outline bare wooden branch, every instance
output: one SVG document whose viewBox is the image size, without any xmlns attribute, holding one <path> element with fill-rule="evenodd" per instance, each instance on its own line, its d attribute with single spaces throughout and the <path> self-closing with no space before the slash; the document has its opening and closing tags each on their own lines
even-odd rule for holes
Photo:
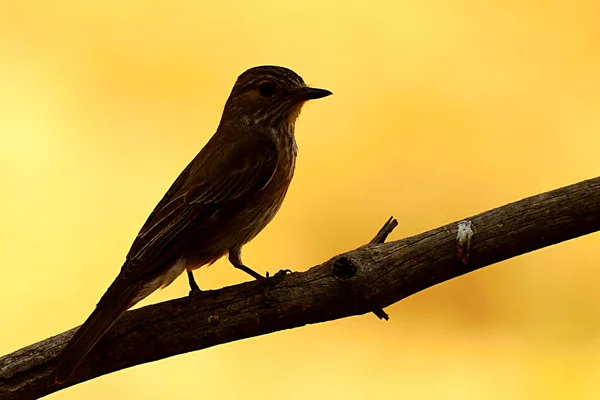
<svg viewBox="0 0 600 400">
<path fill-rule="evenodd" d="M 7 400 L 37 398 L 98 376 L 136 365 L 229 342 L 285 329 L 367 313 L 387 306 L 434 285 L 494 263 L 600 230 L 600 177 L 535 196 L 411 237 L 389 243 L 371 243 L 333 258 L 302 273 L 292 273 L 269 291 L 269 302 L 265 301 L 264 291 L 258 283 L 250 282 L 141 308 L 127 313 L 98 344 L 80 365 L 70 381 L 62 385 L 54 385 L 55 358 L 73 334 L 75 329 L 47 339 L 0 358 L 0 399 Z M 383 242 L 393 220 L 390 220 L 373 241 Z"/>
</svg>

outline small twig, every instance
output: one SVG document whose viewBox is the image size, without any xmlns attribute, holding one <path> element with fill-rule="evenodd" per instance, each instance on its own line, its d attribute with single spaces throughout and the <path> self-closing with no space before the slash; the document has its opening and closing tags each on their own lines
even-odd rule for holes
<svg viewBox="0 0 600 400">
<path fill-rule="evenodd" d="M 370 242 L 370 244 L 379 244 L 384 243 L 388 236 L 395 228 L 398 224 L 398 221 L 392 217 L 388 219 L 384 225 Z"/>
<path fill-rule="evenodd" d="M 380 319 L 389 320 L 389 315 L 381 308 L 371 311 Z"/>
<path fill-rule="evenodd" d="M 397 220 L 391 216 L 382 227 L 375 236 L 368 244 L 380 244 L 384 243 L 388 236 L 395 228 L 398 224 Z M 389 315 L 381 308 L 373 309 L 373 313 L 380 319 L 389 320 Z"/>
</svg>

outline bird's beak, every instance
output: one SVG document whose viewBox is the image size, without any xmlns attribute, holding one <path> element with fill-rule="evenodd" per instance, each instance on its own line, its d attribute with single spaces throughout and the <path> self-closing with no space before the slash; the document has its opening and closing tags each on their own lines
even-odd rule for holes
<svg viewBox="0 0 600 400">
<path fill-rule="evenodd" d="M 309 100 L 321 98 L 331 95 L 332 93 L 331 91 L 323 89 L 307 87 L 303 87 L 305 88 L 300 89 L 297 93 L 298 98 L 302 100 Z"/>
</svg>

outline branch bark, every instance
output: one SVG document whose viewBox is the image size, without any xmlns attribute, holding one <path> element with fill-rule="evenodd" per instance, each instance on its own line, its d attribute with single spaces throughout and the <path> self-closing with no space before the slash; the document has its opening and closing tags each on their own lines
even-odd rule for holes
<svg viewBox="0 0 600 400">
<path fill-rule="evenodd" d="M 477 269 L 544 247 L 600 230 L 600 177 L 569 186 L 527 198 L 421 234 L 389 243 L 382 243 L 397 222 L 391 218 L 370 243 L 357 249 L 341 254 L 305 272 L 288 274 L 283 281 L 269 290 L 267 297 L 259 283 L 250 282 L 144 307 L 127 313 L 95 347 L 80 365 L 70 380 L 61 386 L 54 383 L 54 371 L 57 355 L 75 332 L 75 328 L 19 350 L 0 358 L 0 398 L 6 400 L 38 398 L 78 383 L 128 367 L 241 339 L 320 322 L 373 312 L 382 319 L 387 317 L 383 308 L 427 288 Z"/>
</svg>

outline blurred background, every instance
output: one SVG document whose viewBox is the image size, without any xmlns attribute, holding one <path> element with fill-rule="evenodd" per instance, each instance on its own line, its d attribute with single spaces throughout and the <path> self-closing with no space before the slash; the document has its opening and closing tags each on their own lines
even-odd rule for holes
<svg viewBox="0 0 600 400">
<path fill-rule="evenodd" d="M 440 0 L 374 2 L 307 0 L 297 4 L 262 0 L 251 2 L 171 0 L 146 1 L 4 0 L 0 5 L 0 277 L 0 355 L 81 324 L 117 274 L 134 236 L 169 185 L 215 131 L 225 101 L 238 74 L 260 63 L 283 65 L 296 70 L 309 84 L 333 90 L 334 96 L 306 105 L 296 127 L 299 155 L 296 177 L 278 217 L 244 251 L 246 263 L 258 271 L 303 270 L 368 241 L 391 214 L 401 223 L 390 239 L 399 239 L 535 194 L 599 175 L 600 117 L 600 2 L 589 0 L 567 2 Z M 51 399 L 318 399 L 600 399 L 600 294 L 598 282 L 600 236 L 594 234 L 513 259 L 432 288 L 387 308 L 391 321 L 383 323 L 371 314 L 253 338 L 132 368 L 52 394 Z M 195 274 L 202 288 L 217 288 L 249 279 L 222 261 Z M 187 280 L 183 277 L 142 303 L 147 304 L 188 295 Z"/>
</svg>

